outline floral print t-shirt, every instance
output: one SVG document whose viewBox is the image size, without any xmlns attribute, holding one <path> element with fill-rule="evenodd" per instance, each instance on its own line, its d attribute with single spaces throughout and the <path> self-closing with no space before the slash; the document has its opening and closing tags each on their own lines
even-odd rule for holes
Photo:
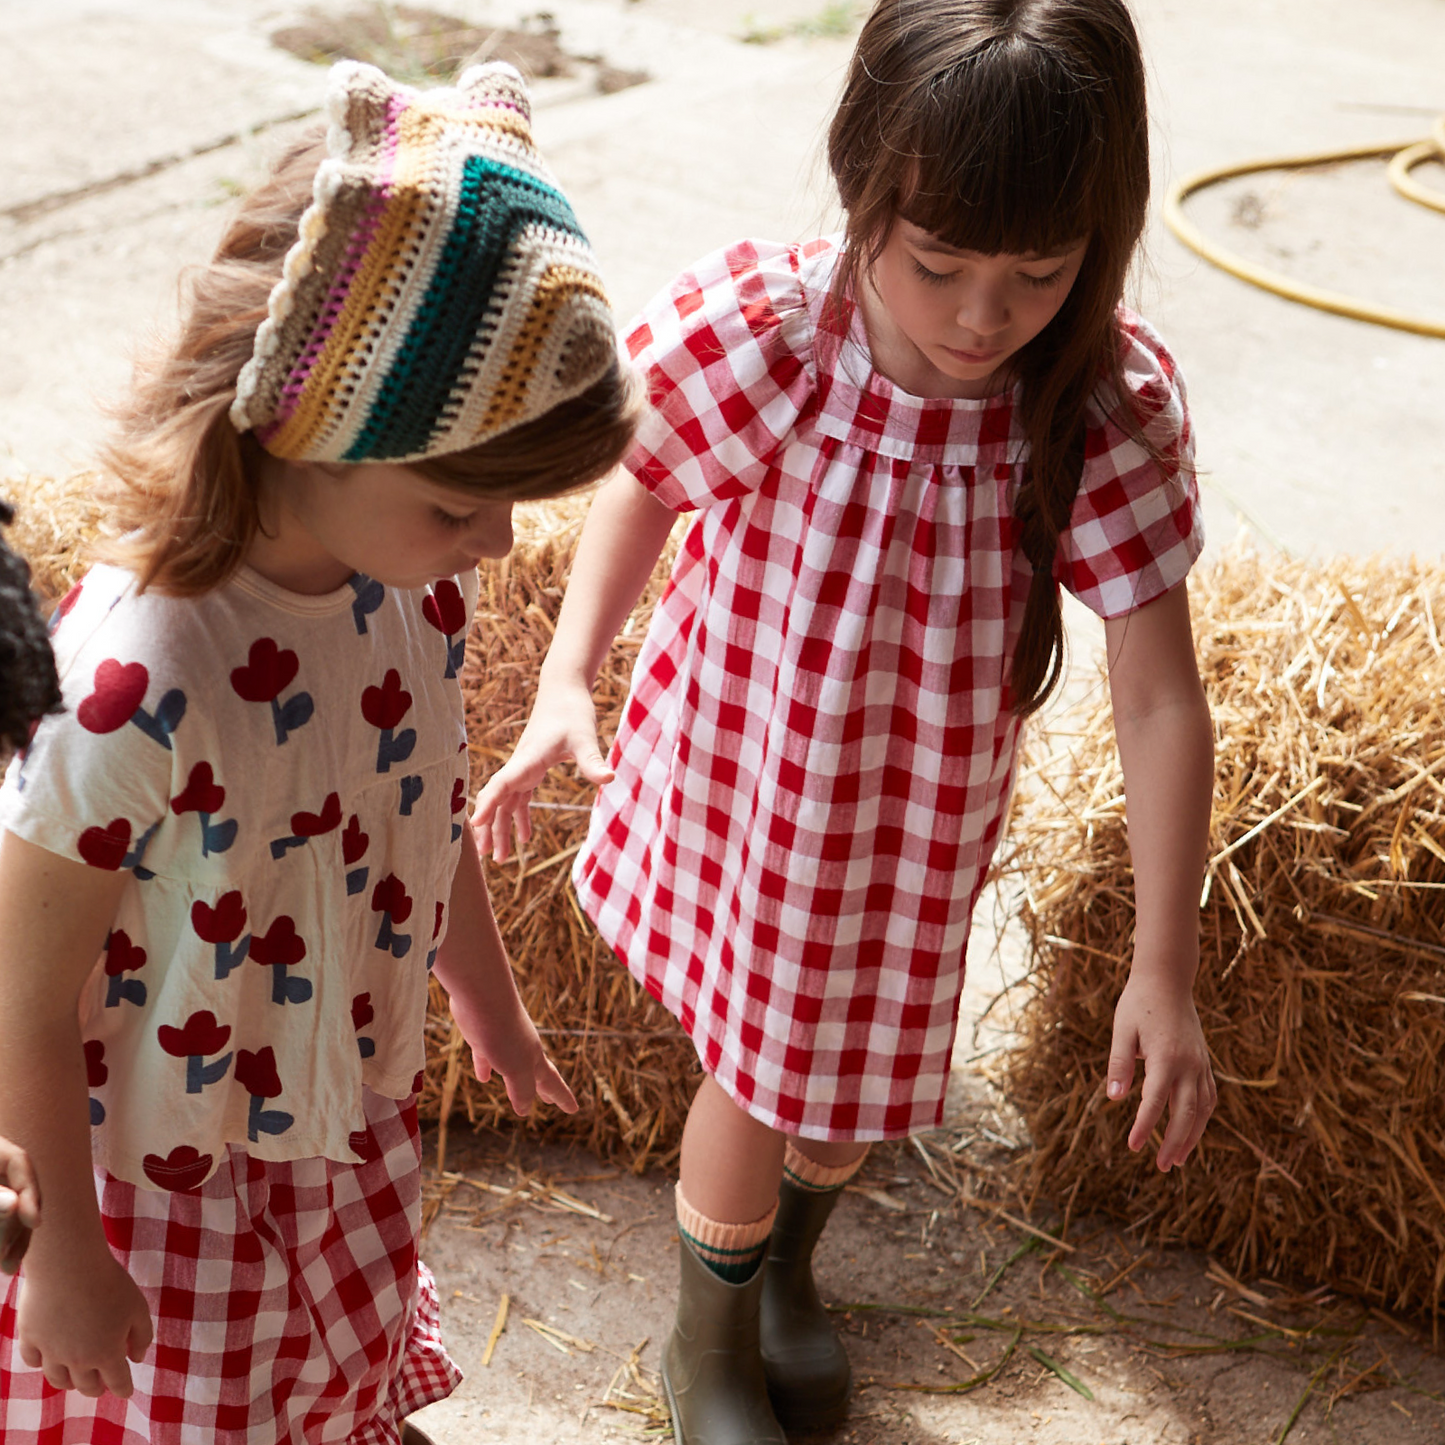
<svg viewBox="0 0 1445 1445">
<path fill-rule="evenodd" d="M 414 1093 L 423 1065 L 427 974 L 440 946 L 465 817 L 467 760 L 459 669 L 478 584 L 474 572 L 414 590 L 395 590 L 358 574 L 337 592 L 313 597 L 287 592 L 245 567 L 227 585 L 195 599 L 140 593 L 127 571 L 98 566 L 61 604 L 54 641 L 67 710 L 44 721 L 0 788 L 0 826 L 55 854 L 130 876 L 103 951 L 80 997 L 96 1165 L 147 1189 L 192 1189 L 211 1176 L 231 1141 L 266 1161 L 318 1157 L 357 1163 L 366 1136 L 361 1087 L 398 1099 Z"/>
</svg>

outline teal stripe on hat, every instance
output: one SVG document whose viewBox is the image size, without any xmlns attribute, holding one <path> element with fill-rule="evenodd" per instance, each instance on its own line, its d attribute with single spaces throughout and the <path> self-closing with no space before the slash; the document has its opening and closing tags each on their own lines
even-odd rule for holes
<svg viewBox="0 0 1445 1445">
<path fill-rule="evenodd" d="M 477 155 L 464 160 L 455 222 L 438 259 L 436 269 L 395 358 L 380 386 L 369 417 L 341 459 L 348 462 L 381 461 L 425 453 L 431 438 L 449 419 L 444 413 L 478 341 L 483 319 L 496 298 L 499 274 L 512 254 L 514 237 L 527 226 L 542 223 L 587 242 L 569 205 L 560 193 L 535 176 Z"/>
</svg>

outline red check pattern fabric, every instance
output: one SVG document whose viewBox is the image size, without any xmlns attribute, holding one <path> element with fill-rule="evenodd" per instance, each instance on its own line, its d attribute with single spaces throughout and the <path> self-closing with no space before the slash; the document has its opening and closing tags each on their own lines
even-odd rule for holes
<svg viewBox="0 0 1445 1445">
<path fill-rule="evenodd" d="M 0 1401 L 5 1445 L 282 1445 L 398 1445 L 403 1417 L 450 1394 L 462 1377 L 441 1344 L 436 1286 L 416 1250 L 420 1218 L 420 1147 L 415 1102 L 386 1099 L 366 1091 L 367 1129 L 353 1142 L 366 1161 L 358 1165 L 318 1159 L 267 1163 L 232 1145 L 219 1169 L 199 1189 L 186 1193 L 142 1189 L 108 1175 L 96 1176 L 110 1247 L 148 1298 L 157 1337 L 143 1363 L 132 1366 L 135 1392 L 127 1402 L 108 1395 L 96 1400 L 53 1389 L 20 1359 L 15 1337 L 18 1276 L 0 1300 Z"/>
<path fill-rule="evenodd" d="M 1013 392 L 976 401 L 916 399 L 873 371 L 859 314 L 827 303 L 838 251 L 826 240 L 795 248 L 745 242 L 708 257 L 649 306 L 630 334 L 630 351 L 648 381 L 653 408 L 629 464 L 636 478 L 673 509 L 697 511 L 639 657 L 625 713 L 574 878 L 583 906 L 632 973 L 681 1020 L 709 1073 L 754 1118 L 791 1134 L 837 1140 L 897 1137 L 941 1121 L 972 909 L 1005 820 L 1020 732 L 1010 704 L 1009 669 L 1030 580 L 1012 509 L 1027 454 Z M 1105 618 L 1148 604 L 1184 578 L 1203 541 L 1183 383 L 1165 346 L 1139 317 L 1122 314 L 1129 398 L 1163 467 L 1130 435 L 1123 400 L 1101 385 L 1089 412 L 1084 478 L 1057 560 L 1057 579 Z"/>
</svg>

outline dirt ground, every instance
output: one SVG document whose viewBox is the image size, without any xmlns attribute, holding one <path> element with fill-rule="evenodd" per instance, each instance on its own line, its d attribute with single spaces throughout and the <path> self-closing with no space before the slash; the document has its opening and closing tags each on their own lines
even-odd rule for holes
<svg viewBox="0 0 1445 1445">
<path fill-rule="evenodd" d="M 1445 1436 L 1445 1361 L 1419 1329 L 1351 1302 L 1284 1282 L 1234 1279 L 1216 1262 L 1192 1251 L 1144 1249 L 1126 1231 L 1092 1219 L 1063 1223 L 1045 1214 L 1024 1221 L 1005 1187 L 1015 1128 L 981 1076 L 960 1073 L 948 1129 L 876 1151 L 837 1209 L 816 1262 L 820 1291 L 837 1314 L 856 1377 L 851 1413 L 841 1430 L 798 1439 L 866 1445 L 1278 1445 L 1437 1445 Z M 639 1178 L 606 1167 L 588 1153 L 452 1129 L 444 1176 L 431 1175 L 426 1257 L 437 1276 L 447 1342 L 467 1378 L 454 1396 L 415 1417 L 443 1445 L 525 1440 L 534 1445 L 669 1438 L 656 1373 L 677 1277 L 671 1176 L 655 1172 Z M 506 1326 L 493 1338 L 504 1296 Z"/>
<path fill-rule="evenodd" d="M 1020 1121 L 987 1074 L 1010 1042 L 1024 957 L 1005 899 L 991 894 L 979 907 L 944 1129 L 906 1142 L 877 1147 L 837 1208 L 816 1258 L 820 1292 L 837 1315 L 853 1365 L 855 1388 L 849 1419 L 839 1431 L 796 1438 L 810 1445 L 1384 1445 L 1438 1445 L 1445 1440 L 1445 1356 L 1426 1328 L 1292 1280 L 1235 1279 L 1220 1262 L 1195 1251 L 1149 1247 L 1128 1227 L 1026 1207 L 1016 1184 L 1028 1144 Z M 424 1254 L 437 1277 L 447 1344 L 467 1378 L 454 1396 L 417 1416 L 440 1445 L 534 1444 L 671 1439 L 656 1370 L 671 1322 L 676 1288 L 675 1169 L 631 1175 L 582 1150 L 540 1143 L 519 1132 L 473 1134 L 462 1120 L 452 1122 L 439 1175 L 435 1129 L 426 1135 L 428 1217 Z M 495 1331 L 504 1295 L 507 1323 Z"/>
</svg>

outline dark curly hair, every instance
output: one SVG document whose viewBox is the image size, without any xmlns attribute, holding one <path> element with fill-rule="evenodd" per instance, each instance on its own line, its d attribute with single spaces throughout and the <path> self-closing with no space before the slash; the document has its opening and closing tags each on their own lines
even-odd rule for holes
<svg viewBox="0 0 1445 1445">
<path fill-rule="evenodd" d="M 30 586 L 30 569 L 25 560 L 0 541 L 0 739 L 16 750 L 27 746 L 35 722 L 46 714 L 61 710 L 61 694 L 46 628 Z M 0 500 L 0 525 L 8 525 L 13 519 L 12 507 Z"/>
</svg>

